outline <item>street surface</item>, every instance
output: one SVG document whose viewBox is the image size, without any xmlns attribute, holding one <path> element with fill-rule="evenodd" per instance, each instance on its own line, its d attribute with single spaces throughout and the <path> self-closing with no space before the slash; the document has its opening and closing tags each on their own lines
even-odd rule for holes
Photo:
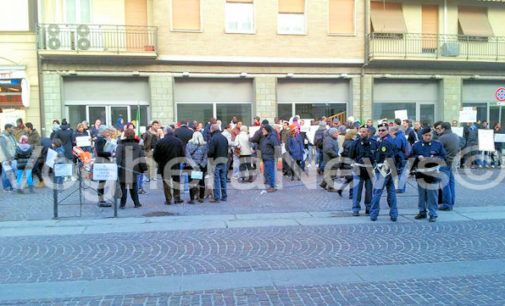
<svg viewBox="0 0 505 306">
<path fill-rule="evenodd" d="M 83 207 L 81 218 L 70 217 L 79 212 L 78 206 L 72 205 L 60 209 L 62 219 L 52 220 L 52 194 L 48 189 L 37 190 L 36 194 L 1 193 L 0 252 L 0 304 L 91 305 L 334 305 L 398 305 L 411 304 L 504 305 L 505 301 L 505 194 L 503 181 L 486 191 L 464 189 L 465 183 L 457 185 L 458 198 L 453 212 L 440 212 L 437 223 L 415 220 L 417 201 L 415 185 L 410 181 L 407 194 L 399 195 L 399 220 L 395 223 L 390 222 L 385 203 L 377 222 L 372 223 L 366 216 L 352 217 L 350 211 L 351 201 L 336 194 L 306 187 L 300 182 L 285 181 L 283 189 L 271 194 L 263 193 L 258 189 L 244 191 L 230 190 L 228 203 L 163 206 L 162 190 L 151 190 L 141 197 L 142 208 L 134 209 L 129 201 L 126 210 L 119 210 L 120 218 L 113 219 L 111 208 L 99 208 L 89 200 Z"/>
</svg>

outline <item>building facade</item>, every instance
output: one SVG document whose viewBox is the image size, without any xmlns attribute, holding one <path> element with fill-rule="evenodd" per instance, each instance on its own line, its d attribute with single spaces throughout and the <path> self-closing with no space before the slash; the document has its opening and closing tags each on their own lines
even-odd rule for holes
<svg viewBox="0 0 505 306">
<path fill-rule="evenodd" d="M 38 68 L 36 42 L 36 21 L 37 1 L 20 0 L 18 1 L 0 1 L 3 8 L 9 8 L 0 10 L 0 42 L 2 46 L 0 49 L 0 129 L 3 129 L 5 124 L 10 123 L 14 124 L 19 117 L 25 122 L 29 121 L 33 123 L 35 127 L 40 128 L 40 112 L 39 101 Z"/>
<path fill-rule="evenodd" d="M 42 69 L 44 129 L 48 130 L 53 119 L 67 117 L 74 126 L 79 121 L 100 119 L 108 125 L 114 125 L 119 116 L 133 121 L 138 108 L 141 115 L 140 124 L 146 126 L 151 119 L 159 119 L 164 123 L 193 119 L 205 122 L 212 116 L 227 122 L 235 114 L 248 125 L 255 115 L 272 120 L 276 117 L 287 118 L 297 114 L 304 118 L 317 118 L 344 112 L 362 120 L 394 117 L 394 110 L 406 109 L 411 119 L 428 121 L 457 119 L 460 106 L 478 107 L 479 118 L 495 120 L 494 89 L 505 81 L 505 74 L 501 72 L 505 59 L 505 29 L 500 22 L 505 15 L 503 4 L 495 1 L 408 1 L 392 2 L 361 0 L 205 0 L 39 0 L 39 19 L 37 47 Z"/>
</svg>

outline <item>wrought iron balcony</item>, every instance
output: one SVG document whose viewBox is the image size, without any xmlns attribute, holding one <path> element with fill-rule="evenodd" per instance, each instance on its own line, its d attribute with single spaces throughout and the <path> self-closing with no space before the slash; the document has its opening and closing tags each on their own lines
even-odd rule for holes
<svg viewBox="0 0 505 306">
<path fill-rule="evenodd" d="M 370 33 L 367 38 L 369 46 L 369 52 L 368 57 L 370 61 L 379 60 L 430 60 L 449 61 L 500 62 L 505 61 L 505 37 L 489 36 L 445 35 L 431 34 L 397 33 Z"/>
<path fill-rule="evenodd" d="M 37 24 L 38 49 L 40 54 L 55 55 L 94 55 L 98 56 L 103 55 L 155 56 L 157 55 L 157 27 L 149 26 L 113 25 L 81 24 Z"/>
</svg>

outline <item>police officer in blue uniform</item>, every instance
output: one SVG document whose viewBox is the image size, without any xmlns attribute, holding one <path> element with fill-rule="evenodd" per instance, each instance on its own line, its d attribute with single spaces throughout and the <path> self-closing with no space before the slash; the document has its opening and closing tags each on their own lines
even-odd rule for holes
<svg viewBox="0 0 505 306">
<path fill-rule="evenodd" d="M 354 160 L 355 170 L 354 180 L 355 184 L 353 191 L 353 203 L 352 208 L 353 216 L 359 216 L 361 198 L 363 187 L 365 187 L 365 197 L 364 201 L 366 215 L 369 215 L 372 196 L 372 191 L 373 185 L 372 181 L 373 175 L 373 168 L 375 165 L 375 155 L 377 150 L 378 144 L 376 140 L 369 137 L 369 128 L 365 125 L 360 127 L 360 137 L 355 142 L 351 158 Z"/>
<path fill-rule="evenodd" d="M 428 217 L 426 211 L 428 208 L 429 222 L 435 222 L 437 217 L 438 187 L 439 178 L 437 174 L 438 172 L 438 168 L 445 165 L 446 152 L 441 142 L 432 139 L 433 133 L 430 127 L 426 127 L 421 130 L 422 139 L 415 143 L 412 150 L 411 157 L 415 157 L 413 169 L 416 169 L 416 178 L 418 185 L 418 193 L 419 191 L 418 203 L 419 213 L 415 217 L 415 219 L 424 219 Z"/>
<path fill-rule="evenodd" d="M 376 221 L 380 210 L 380 200 L 385 187 L 387 190 L 387 202 L 390 208 L 390 215 L 391 221 L 396 222 L 398 217 L 397 201 L 393 175 L 391 174 L 397 171 L 390 171 L 394 168 L 398 169 L 399 159 L 396 147 L 391 136 L 390 137 L 387 123 L 383 123 L 378 126 L 379 139 L 378 140 L 378 149 L 376 155 L 376 160 L 377 164 L 376 169 L 376 182 L 373 191 L 370 213 L 370 221 Z"/>
</svg>

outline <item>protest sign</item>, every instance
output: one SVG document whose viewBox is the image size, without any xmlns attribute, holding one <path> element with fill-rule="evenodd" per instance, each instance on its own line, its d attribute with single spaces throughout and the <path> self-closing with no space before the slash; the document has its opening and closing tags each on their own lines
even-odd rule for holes
<svg viewBox="0 0 505 306">
<path fill-rule="evenodd" d="M 490 129 L 479 129 L 478 132 L 478 141 L 479 151 L 488 151 L 493 152 L 495 151 L 494 140 L 494 131 Z"/>
</svg>

